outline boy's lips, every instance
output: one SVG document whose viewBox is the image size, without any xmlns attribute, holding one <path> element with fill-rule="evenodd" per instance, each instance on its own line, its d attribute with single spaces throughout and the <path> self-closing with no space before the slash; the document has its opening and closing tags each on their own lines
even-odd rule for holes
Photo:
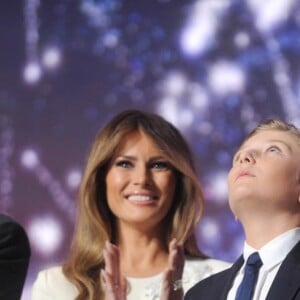
<svg viewBox="0 0 300 300">
<path fill-rule="evenodd" d="M 241 171 L 240 171 L 236 177 L 235 181 L 242 177 L 255 177 L 254 174 L 249 171 L 245 170 Z"/>
</svg>

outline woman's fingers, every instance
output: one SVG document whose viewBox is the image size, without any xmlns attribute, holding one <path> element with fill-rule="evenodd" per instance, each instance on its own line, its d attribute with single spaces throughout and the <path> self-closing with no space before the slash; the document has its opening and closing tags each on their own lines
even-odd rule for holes
<svg viewBox="0 0 300 300">
<path fill-rule="evenodd" d="M 173 277 L 178 279 L 179 278 L 181 279 L 183 271 L 184 265 L 184 254 L 183 247 L 179 244 L 177 243 L 176 239 L 173 239 L 170 243 L 169 248 L 169 252 L 168 269 L 171 269 L 173 272 Z"/>
<path fill-rule="evenodd" d="M 105 292 L 105 300 L 126 300 L 126 281 L 121 274 L 120 267 L 120 258 L 119 251 L 118 247 L 108 242 L 105 243 L 105 247 L 103 251 L 103 255 L 105 263 L 105 269 L 101 271 L 101 277 L 104 282 Z"/>
<path fill-rule="evenodd" d="M 182 300 L 183 298 L 182 280 L 182 276 L 184 265 L 184 255 L 182 246 L 178 244 L 175 239 L 170 242 L 169 247 L 169 253 L 168 264 L 167 268 L 164 273 L 163 279 L 162 290 L 160 300 Z"/>
</svg>

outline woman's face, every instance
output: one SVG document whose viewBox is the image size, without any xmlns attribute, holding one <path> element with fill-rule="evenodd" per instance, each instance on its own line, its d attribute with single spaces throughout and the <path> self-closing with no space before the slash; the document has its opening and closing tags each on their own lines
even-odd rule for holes
<svg viewBox="0 0 300 300">
<path fill-rule="evenodd" d="M 131 225 L 138 226 L 139 229 L 144 229 L 155 228 L 165 218 L 172 205 L 176 183 L 174 171 L 167 159 L 147 135 L 141 132 L 134 132 L 125 138 L 118 152 L 111 162 L 106 178 L 106 188 L 108 205 L 115 216 L 119 225 Z"/>
</svg>

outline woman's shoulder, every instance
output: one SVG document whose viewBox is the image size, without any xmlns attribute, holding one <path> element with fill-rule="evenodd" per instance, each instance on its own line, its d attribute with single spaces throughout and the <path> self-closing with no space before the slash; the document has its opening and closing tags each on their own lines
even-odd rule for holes
<svg viewBox="0 0 300 300">
<path fill-rule="evenodd" d="M 38 274 L 38 280 L 42 280 L 47 283 L 50 284 L 58 282 L 63 283 L 70 283 L 68 279 L 65 276 L 62 270 L 62 266 L 54 266 L 40 271 Z"/>
<path fill-rule="evenodd" d="M 183 283 L 189 288 L 201 280 L 209 276 L 224 270 L 230 267 L 231 265 L 230 263 L 221 260 L 209 258 L 205 259 L 201 258 L 190 258 L 190 257 L 186 259 L 185 264 L 183 276 Z"/>
<path fill-rule="evenodd" d="M 62 299 L 63 297 L 67 297 L 63 299 L 74 299 L 77 293 L 76 287 L 67 279 L 62 270 L 62 266 L 54 266 L 43 270 L 39 272 L 36 280 L 33 285 L 32 294 L 32 300 L 51 299 Z"/>
<path fill-rule="evenodd" d="M 185 263 L 185 267 L 188 269 L 193 269 L 195 268 L 205 270 L 210 270 L 211 273 L 214 273 L 222 271 L 227 268 L 231 267 L 232 264 L 226 261 L 212 258 L 198 258 L 188 257 Z"/>
</svg>

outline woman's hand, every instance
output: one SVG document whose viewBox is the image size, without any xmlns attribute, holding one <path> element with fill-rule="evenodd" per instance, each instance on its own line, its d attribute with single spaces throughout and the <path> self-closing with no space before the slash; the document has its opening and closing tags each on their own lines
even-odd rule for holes
<svg viewBox="0 0 300 300">
<path fill-rule="evenodd" d="M 105 264 L 105 269 L 101 270 L 101 274 L 102 284 L 104 286 L 105 296 L 105 300 L 126 300 L 126 290 L 127 288 L 126 283 L 126 279 L 121 275 L 120 266 L 120 256 L 118 247 L 114 245 L 107 241 L 106 240 L 105 247 L 103 253 Z"/>
<path fill-rule="evenodd" d="M 169 245 L 169 252 L 168 265 L 165 271 L 163 276 L 162 289 L 160 300 L 183 300 L 182 277 L 184 265 L 184 258 L 183 247 L 177 243 L 177 242 L 174 238 Z"/>
</svg>

